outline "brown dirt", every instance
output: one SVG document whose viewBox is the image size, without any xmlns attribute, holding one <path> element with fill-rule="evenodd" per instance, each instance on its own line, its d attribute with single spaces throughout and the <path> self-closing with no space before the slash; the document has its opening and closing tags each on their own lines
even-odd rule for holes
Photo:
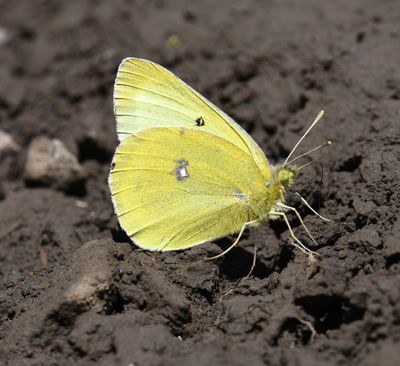
<svg viewBox="0 0 400 366">
<path fill-rule="evenodd" d="M 10 134 L 23 149 L 16 157 L 2 160 L 0 168 L 0 364 L 14 365 L 330 365 L 397 365 L 400 354 L 400 134 L 400 80 L 399 76 L 400 8 L 398 0 L 282 1 L 109 1 L 47 1 L 1 0 L 0 9 L 0 128 Z M 149 253 L 132 246 L 117 228 L 106 181 L 111 157 L 116 145 L 115 124 L 112 111 L 112 85 L 119 62 L 126 56 L 144 57 L 162 63 L 223 108 L 253 135 L 273 162 L 285 157 L 307 124 L 322 107 L 327 116 L 304 143 L 303 151 L 331 137 L 335 145 L 317 154 L 324 167 L 323 189 L 320 196 L 318 167 L 306 169 L 295 187 L 316 207 L 333 221 L 327 224 L 309 214 L 292 195 L 287 200 L 300 209 L 319 244 L 320 261 L 312 268 L 304 255 L 287 244 L 287 230 L 281 222 L 269 223 L 249 232 L 241 244 L 221 261 L 203 262 L 200 258 L 217 252 L 231 241 L 226 239 L 179 253 Z M 23 168 L 29 142 L 41 135 L 60 139 L 79 159 L 87 174 L 85 184 L 65 193 L 54 188 L 35 186 L 24 181 Z M 252 276 L 223 297 L 249 269 L 254 242 L 258 244 L 257 266 Z M 183 43 L 180 49 L 170 48 L 166 40 L 176 33 Z M 294 217 L 292 223 L 303 237 Z"/>
</svg>

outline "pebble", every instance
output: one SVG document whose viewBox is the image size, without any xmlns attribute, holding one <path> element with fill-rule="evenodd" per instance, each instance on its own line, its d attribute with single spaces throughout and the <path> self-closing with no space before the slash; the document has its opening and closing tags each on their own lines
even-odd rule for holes
<svg viewBox="0 0 400 366">
<path fill-rule="evenodd" d="M 18 175 L 18 161 L 19 153 L 21 149 L 19 145 L 16 143 L 11 135 L 1 130 L 0 131 L 0 180 L 4 181 L 5 180 L 11 179 Z M 0 183 L 0 200 L 4 198 L 5 194 L 5 187 L 2 187 Z"/>
<path fill-rule="evenodd" d="M 7 29 L 2 26 L 0 26 L 0 47 L 5 46 L 8 41 L 10 37 L 9 31 Z"/>
<path fill-rule="evenodd" d="M 83 168 L 79 163 L 77 159 L 64 145 L 59 139 L 52 139 L 42 136 L 34 139 L 29 146 L 25 167 L 24 175 L 26 182 L 33 183 L 40 185 L 51 186 L 63 190 L 68 190 L 83 181 L 85 177 L 85 173 Z"/>
<path fill-rule="evenodd" d="M 19 145 L 15 142 L 11 135 L 1 130 L 0 131 L 0 159 L 7 155 L 12 154 L 19 153 L 20 149 Z"/>
</svg>

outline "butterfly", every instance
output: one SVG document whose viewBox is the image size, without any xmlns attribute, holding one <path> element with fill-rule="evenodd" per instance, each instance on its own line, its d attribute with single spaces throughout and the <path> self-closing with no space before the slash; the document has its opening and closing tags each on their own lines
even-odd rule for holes
<svg viewBox="0 0 400 366">
<path fill-rule="evenodd" d="M 168 251 L 185 249 L 239 232 L 237 239 L 222 255 L 236 245 L 245 228 L 258 225 L 264 221 L 282 218 L 286 223 L 290 232 L 292 243 L 307 253 L 311 252 L 294 234 L 286 215 L 286 211 L 293 211 L 309 235 L 313 239 L 296 209 L 285 204 L 285 189 L 296 179 L 299 169 L 292 163 L 305 154 L 289 161 L 291 155 L 309 131 L 322 117 L 322 110 L 284 163 L 276 165 L 270 163 L 261 149 L 248 133 L 230 117 L 208 100 L 172 73 L 156 63 L 144 59 L 125 58 L 119 66 L 114 87 L 114 105 L 119 143 L 114 155 L 109 177 L 109 183 L 114 209 L 122 228 L 136 245 L 147 250 Z M 327 142 L 312 151 L 331 143 Z"/>
</svg>

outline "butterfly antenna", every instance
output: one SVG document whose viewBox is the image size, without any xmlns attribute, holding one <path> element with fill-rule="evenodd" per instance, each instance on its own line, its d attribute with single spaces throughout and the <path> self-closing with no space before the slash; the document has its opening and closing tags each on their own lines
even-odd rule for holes
<svg viewBox="0 0 400 366">
<path fill-rule="evenodd" d="M 313 127 L 317 124 L 322 117 L 325 111 L 321 110 L 311 125 L 306 131 L 300 139 L 296 144 L 286 159 L 284 163 L 284 165 L 287 165 L 290 158 L 294 152 L 304 139 L 308 134 Z"/>
<path fill-rule="evenodd" d="M 332 141 L 330 140 L 326 140 L 324 143 L 298 156 L 290 161 L 285 163 L 286 164 L 291 164 L 301 158 L 312 153 L 328 146 L 332 144 Z M 299 170 L 301 170 L 299 169 L 306 166 L 310 163 L 308 163 L 298 169 Z"/>
<path fill-rule="evenodd" d="M 318 163 L 317 162 L 316 160 L 312 160 L 307 163 L 303 165 L 301 165 L 298 169 L 297 167 L 297 171 L 299 171 L 308 166 L 314 163 Z M 289 163 L 290 165 L 290 162 Z"/>
</svg>

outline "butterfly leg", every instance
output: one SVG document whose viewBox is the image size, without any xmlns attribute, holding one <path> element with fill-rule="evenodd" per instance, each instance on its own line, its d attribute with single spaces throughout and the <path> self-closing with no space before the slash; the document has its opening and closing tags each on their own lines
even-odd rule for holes
<svg viewBox="0 0 400 366">
<path fill-rule="evenodd" d="M 254 269 L 256 264 L 256 259 L 257 247 L 258 246 L 254 245 L 253 260 L 252 265 L 249 272 L 248 273 L 245 277 L 239 279 L 239 280 L 234 287 L 224 293 L 221 297 L 221 299 L 225 296 L 226 296 L 232 292 L 245 280 L 250 277 Z"/>
<path fill-rule="evenodd" d="M 248 222 L 243 225 L 236 239 L 226 250 L 221 253 L 217 255 L 212 257 L 207 257 L 203 259 L 205 260 L 213 260 L 221 257 L 225 255 L 232 249 L 236 246 L 240 239 L 246 227 L 250 225 L 255 223 L 258 220 L 253 220 L 255 221 Z"/>
<path fill-rule="evenodd" d="M 248 273 L 243 279 L 244 280 L 248 278 L 249 278 L 253 271 L 255 267 L 256 263 L 257 251 L 257 247 L 255 243 L 254 247 L 253 258 L 252 265 L 249 272 Z"/>
<path fill-rule="evenodd" d="M 313 209 L 309 203 L 297 192 L 294 193 L 299 196 L 301 200 L 314 214 L 323 220 L 329 222 L 330 220 L 326 218 Z"/>
<path fill-rule="evenodd" d="M 318 245 L 316 241 L 308 229 L 303 221 L 301 216 L 299 212 L 298 212 L 296 208 L 280 203 L 278 203 L 279 206 L 285 209 L 293 211 L 296 215 L 300 222 L 303 228 L 304 228 L 308 235 L 314 243 L 317 247 Z"/>
<path fill-rule="evenodd" d="M 271 214 L 282 217 L 284 220 L 289 230 L 291 237 L 291 239 L 295 239 L 293 240 L 295 241 L 291 240 L 291 243 L 305 254 L 310 255 L 308 254 L 313 254 L 319 256 L 319 254 L 318 253 L 313 251 L 308 248 L 295 236 L 286 214 L 283 212 L 271 212 Z"/>
</svg>

